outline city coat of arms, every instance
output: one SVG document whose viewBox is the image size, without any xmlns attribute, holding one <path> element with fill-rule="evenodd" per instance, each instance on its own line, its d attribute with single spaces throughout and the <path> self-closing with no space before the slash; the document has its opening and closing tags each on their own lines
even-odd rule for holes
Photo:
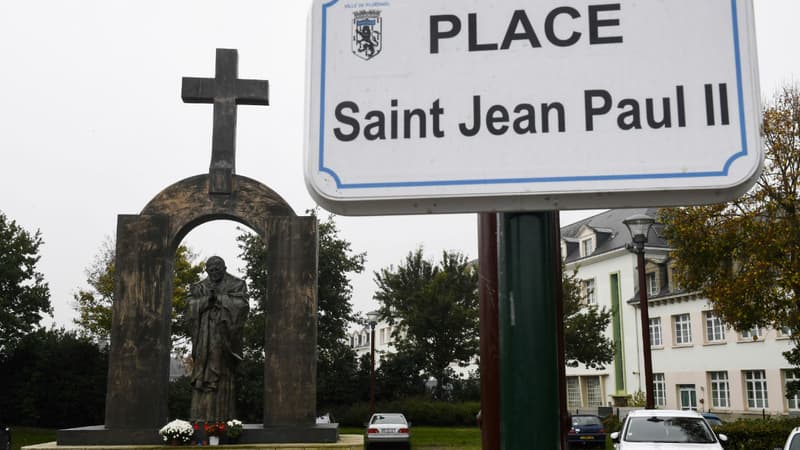
<svg viewBox="0 0 800 450">
<path fill-rule="evenodd" d="M 354 13 L 352 29 L 352 52 L 357 56 L 365 60 L 368 60 L 379 54 L 382 48 L 382 19 L 380 16 L 381 11 L 377 10 L 364 10 L 355 12 Z"/>
</svg>

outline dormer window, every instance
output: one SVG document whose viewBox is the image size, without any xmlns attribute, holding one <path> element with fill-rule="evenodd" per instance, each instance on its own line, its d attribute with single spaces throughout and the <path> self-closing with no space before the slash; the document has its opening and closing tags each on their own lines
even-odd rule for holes
<svg viewBox="0 0 800 450">
<path fill-rule="evenodd" d="M 580 240 L 580 245 L 581 257 L 585 257 L 590 256 L 594 252 L 595 248 L 594 238 L 592 237 Z"/>
</svg>

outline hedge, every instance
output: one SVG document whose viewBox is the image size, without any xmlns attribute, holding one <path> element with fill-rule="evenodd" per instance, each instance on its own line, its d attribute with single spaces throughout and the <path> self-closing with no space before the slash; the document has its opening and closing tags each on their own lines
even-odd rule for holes
<svg viewBox="0 0 800 450">
<path fill-rule="evenodd" d="M 403 413 L 406 418 L 415 425 L 440 426 L 476 426 L 476 415 L 480 407 L 479 402 L 446 402 L 434 401 L 424 398 L 412 398 L 387 402 L 377 402 L 374 409 L 378 412 L 396 412 Z M 370 416 L 368 403 L 358 403 L 348 407 L 332 412 L 334 421 L 336 421 L 342 426 L 362 427 Z"/>
<path fill-rule="evenodd" d="M 760 449 L 771 450 L 775 448 L 782 448 L 790 432 L 796 427 L 800 426 L 800 418 L 740 419 L 734 422 L 728 422 L 714 428 L 716 432 L 727 436 L 728 440 L 724 445 L 725 450 L 751 450 Z"/>
</svg>

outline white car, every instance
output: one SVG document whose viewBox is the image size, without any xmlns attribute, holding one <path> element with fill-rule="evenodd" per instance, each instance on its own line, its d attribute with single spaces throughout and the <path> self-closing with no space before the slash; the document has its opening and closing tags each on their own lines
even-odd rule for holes
<svg viewBox="0 0 800 450">
<path fill-rule="evenodd" d="M 365 437 L 365 449 L 373 448 L 377 444 L 398 444 L 410 449 L 410 424 L 402 413 L 374 413 L 368 422 Z"/>
<path fill-rule="evenodd" d="M 782 449 L 775 449 L 778 450 L 800 450 L 800 427 L 795 427 L 792 431 L 787 439 L 785 444 Z"/>
<path fill-rule="evenodd" d="M 649 449 L 654 450 L 709 449 L 722 450 L 721 442 L 728 441 L 724 434 L 716 435 L 703 417 L 695 411 L 661 410 L 636 410 L 630 412 L 626 418 L 620 432 L 613 432 L 610 436 L 617 450 Z"/>
</svg>

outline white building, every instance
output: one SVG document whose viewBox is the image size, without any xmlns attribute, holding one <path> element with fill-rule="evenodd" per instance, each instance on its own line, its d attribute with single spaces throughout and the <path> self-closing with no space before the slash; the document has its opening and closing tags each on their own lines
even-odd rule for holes
<svg viewBox="0 0 800 450">
<path fill-rule="evenodd" d="M 396 337 L 404 332 L 399 324 L 391 325 L 386 320 L 379 320 L 375 327 L 375 364 L 376 368 L 380 366 L 380 362 L 385 355 L 396 352 L 396 348 L 394 344 Z M 365 354 L 370 354 L 370 339 L 371 331 L 369 326 L 364 326 L 350 332 L 348 335 L 349 346 L 355 351 L 358 358 Z M 454 364 L 450 366 L 459 377 L 466 378 L 478 370 L 477 355 L 475 361 L 464 367 Z"/>
<path fill-rule="evenodd" d="M 784 414 L 800 410 L 797 396 L 789 401 L 785 397 L 785 383 L 792 378 L 789 365 L 781 354 L 792 347 L 786 330 L 762 329 L 739 332 L 722 323 L 713 313 L 713 306 L 708 300 L 681 289 L 674 281 L 669 251 L 657 225 L 651 230 L 645 250 L 650 329 L 655 401 L 658 407 L 740 414 Z M 607 332 L 616 345 L 615 361 L 603 370 L 567 368 L 567 400 L 570 409 L 613 404 L 615 400 L 644 390 L 640 317 L 636 255 L 625 248 L 631 237 L 622 221 L 636 213 L 655 217 L 656 209 L 627 209 L 607 211 L 562 228 L 562 252 L 568 272 L 577 269 L 577 276 L 582 282 L 589 301 L 613 311 L 611 327 Z"/>
<path fill-rule="evenodd" d="M 375 327 L 375 362 L 376 368 L 380 366 L 380 362 L 383 355 L 395 352 L 394 339 L 396 333 L 401 332 L 397 324 L 391 325 L 384 320 L 379 320 Z M 370 326 L 364 326 L 352 331 L 348 335 L 349 345 L 356 353 L 358 358 L 365 354 L 369 354 L 371 349 L 370 338 L 371 340 L 371 331 Z"/>
</svg>

